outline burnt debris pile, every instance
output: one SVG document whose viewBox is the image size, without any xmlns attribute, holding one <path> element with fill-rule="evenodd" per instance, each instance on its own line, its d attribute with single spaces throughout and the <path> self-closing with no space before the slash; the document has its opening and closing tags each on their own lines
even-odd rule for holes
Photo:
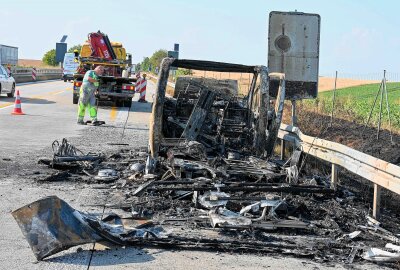
<svg viewBox="0 0 400 270">
<path fill-rule="evenodd" d="M 177 90 L 173 97 L 164 97 L 161 112 L 153 108 L 153 129 L 150 135 L 150 149 L 122 149 L 106 155 L 97 153 L 84 154 L 65 140 L 60 144 L 54 143 L 54 158 L 43 162 L 59 170 L 58 176 L 46 180 L 67 180 L 71 177 L 90 183 L 101 183 L 112 193 L 124 194 L 118 201 L 108 203 L 105 208 L 123 210 L 124 215 L 110 214 L 102 218 L 76 210 L 57 197 L 48 197 L 16 210 L 13 214 L 36 256 L 40 260 L 72 246 L 104 240 L 120 245 L 157 246 L 175 248 L 282 254 L 310 258 L 318 262 L 349 263 L 365 259 L 375 261 L 396 261 L 399 254 L 370 247 L 383 246 L 390 241 L 390 248 L 395 249 L 400 242 L 399 237 L 377 221 L 368 216 L 369 210 L 355 194 L 341 187 L 336 190 L 331 189 L 329 176 L 310 175 L 302 169 L 305 161 L 301 152 L 295 151 L 288 161 L 276 160 L 269 149 L 274 148 L 276 137 L 276 125 L 280 125 L 279 104 L 263 112 L 258 105 L 265 104 L 262 85 L 254 84 L 249 96 L 239 98 L 234 81 L 183 77 L 176 85 Z"/>
</svg>

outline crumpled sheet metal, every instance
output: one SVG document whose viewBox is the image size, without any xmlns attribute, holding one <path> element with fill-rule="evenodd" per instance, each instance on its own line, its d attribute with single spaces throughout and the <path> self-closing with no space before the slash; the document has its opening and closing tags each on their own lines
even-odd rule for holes
<svg viewBox="0 0 400 270">
<path fill-rule="evenodd" d="M 251 219 L 241 216 L 238 214 L 227 209 L 219 208 L 220 209 L 212 210 L 209 212 L 209 216 L 212 227 L 227 226 L 225 225 L 232 226 L 250 226 L 252 223 Z"/>
<path fill-rule="evenodd" d="M 36 258 L 41 260 L 56 253 L 77 245 L 96 242 L 102 238 L 84 221 L 84 215 L 73 208 L 64 201 L 55 196 L 49 196 L 22 207 L 12 212 L 13 216 L 17 222 L 23 234 L 27 240 Z"/>
<path fill-rule="evenodd" d="M 97 180 L 98 180 L 106 182 L 113 181 L 119 178 L 117 171 L 116 171 L 113 169 L 102 169 L 101 171 L 100 169 L 97 176 L 95 176 L 96 181 Z"/>
<path fill-rule="evenodd" d="M 143 239 L 155 239 L 168 238 L 162 227 L 150 227 L 146 229 L 136 229 L 134 228 L 128 229 L 123 225 L 118 225 L 123 222 L 121 222 L 120 218 L 114 219 L 113 224 L 105 223 L 93 218 L 88 218 L 87 220 L 91 227 L 94 229 L 102 236 L 103 240 L 107 240 L 116 244 L 121 245 L 131 245 L 135 244 L 139 242 Z"/>
<path fill-rule="evenodd" d="M 208 209 L 212 209 L 212 208 L 220 206 L 224 206 L 226 205 L 228 201 L 226 200 L 221 200 L 221 198 L 228 198 L 230 197 L 227 193 L 214 191 L 208 191 L 203 194 L 204 195 L 199 196 L 199 203 L 204 207 Z"/>
<path fill-rule="evenodd" d="M 140 229 L 124 226 L 122 218 L 116 215 L 107 222 L 102 221 L 88 214 L 82 213 L 74 209 L 64 201 L 55 196 L 51 196 L 34 202 L 16 210 L 12 214 L 29 244 L 36 258 L 40 260 L 66 249 L 78 245 L 96 242 L 100 240 L 107 240 L 116 244 L 124 245 L 135 244 L 141 239 L 153 238 L 154 239 L 166 238 L 168 236 L 161 227 L 150 227 L 146 229 Z"/>
</svg>

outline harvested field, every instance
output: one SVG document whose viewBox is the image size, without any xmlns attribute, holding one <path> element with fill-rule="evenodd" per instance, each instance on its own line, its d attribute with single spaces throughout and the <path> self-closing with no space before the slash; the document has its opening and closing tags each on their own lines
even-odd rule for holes
<svg viewBox="0 0 400 270">
<path fill-rule="evenodd" d="M 54 66 L 50 66 L 43 63 L 42 60 L 26 59 L 18 59 L 18 66 L 23 67 L 28 67 L 45 68 L 54 68 Z"/>
<path fill-rule="evenodd" d="M 218 79 L 231 79 L 238 80 L 240 88 L 240 93 L 245 94 L 247 93 L 249 86 L 251 82 L 251 78 L 248 74 L 234 73 L 226 73 L 207 71 L 208 72 L 193 70 L 193 76 L 200 77 L 208 77 Z M 345 88 L 355 86 L 359 86 L 361 85 L 378 83 L 381 81 L 373 80 L 361 80 L 342 78 L 338 78 L 337 83 L 337 89 Z M 318 88 L 319 92 L 328 91 L 334 89 L 334 84 L 335 78 L 329 77 L 323 77 L 319 77 Z"/>
<path fill-rule="evenodd" d="M 381 81 L 371 80 L 359 80 L 342 78 L 338 78 L 336 85 L 337 89 L 345 88 L 354 86 L 358 86 L 362 85 L 379 83 Z M 334 86 L 335 78 L 327 77 L 319 77 L 319 81 L 318 90 L 320 92 L 332 90 L 334 89 Z"/>
</svg>

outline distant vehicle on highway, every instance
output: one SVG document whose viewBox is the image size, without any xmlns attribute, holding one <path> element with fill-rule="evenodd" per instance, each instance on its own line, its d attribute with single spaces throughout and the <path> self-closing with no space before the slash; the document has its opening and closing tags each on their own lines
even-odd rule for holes
<svg viewBox="0 0 400 270">
<path fill-rule="evenodd" d="M 79 63 L 75 61 L 75 58 L 74 53 L 65 53 L 63 64 L 63 71 L 62 80 L 63 78 L 64 82 L 69 81 L 74 79 L 74 73 L 76 72 L 79 65 Z"/>
<path fill-rule="evenodd" d="M 7 69 L 1 65 L 0 66 L 0 94 L 7 94 L 8 97 L 14 97 L 15 89 L 15 79 L 13 78 L 11 73 L 9 74 Z"/>
<path fill-rule="evenodd" d="M 18 49 L 19 48 L 6 45 L 4 45 L 0 44 L 0 65 L 5 65 L 9 64 L 14 66 L 18 64 Z"/>
</svg>

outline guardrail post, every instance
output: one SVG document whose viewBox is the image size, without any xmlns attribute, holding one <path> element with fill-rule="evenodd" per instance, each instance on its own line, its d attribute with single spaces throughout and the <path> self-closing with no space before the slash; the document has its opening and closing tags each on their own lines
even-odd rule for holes
<svg viewBox="0 0 400 270">
<path fill-rule="evenodd" d="M 381 191 L 381 186 L 374 184 L 374 189 L 373 206 L 373 216 L 375 219 L 379 219 L 380 213 L 380 201 L 381 195 L 380 197 Z"/>
<path fill-rule="evenodd" d="M 286 144 L 284 139 L 282 139 L 281 142 L 280 156 L 281 160 L 284 160 L 285 158 L 285 148 Z"/>
<path fill-rule="evenodd" d="M 337 190 L 338 174 L 338 167 L 337 165 L 332 163 L 331 178 L 331 188 L 335 190 Z"/>
</svg>

